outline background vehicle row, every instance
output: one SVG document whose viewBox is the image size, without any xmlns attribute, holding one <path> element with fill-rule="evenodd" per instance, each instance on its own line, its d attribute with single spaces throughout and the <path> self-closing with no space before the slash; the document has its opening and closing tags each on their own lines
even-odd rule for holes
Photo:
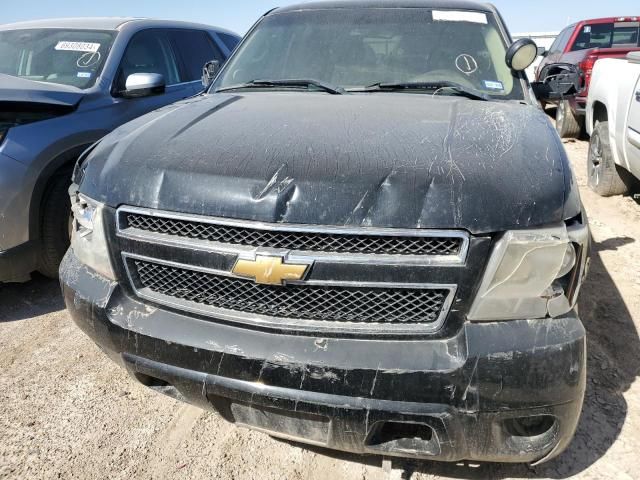
<svg viewBox="0 0 640 480">
<path fill-rule="evenodd" d="M 0 282 L 25 281 L 34 269 L 55 278 L 59 263 L 69 244 L 70 208 L 67 191 L 73 166 L 82 152 L 115 128 L 139 116 L 201 92 L 202 66 L 209 60 L 224 62 L 239 40 L 238 36 L 225 30 L 199 24 L 124 18 L 76 19 L 27 22 L 0 26 Z"/>
</svg>

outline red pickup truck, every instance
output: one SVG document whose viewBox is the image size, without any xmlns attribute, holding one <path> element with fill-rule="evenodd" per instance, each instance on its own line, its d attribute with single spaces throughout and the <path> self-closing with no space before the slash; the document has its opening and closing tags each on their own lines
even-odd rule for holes
<svg viewBox="0 0 640 480">
<path fill-rule="evenodd" d="M 536 78 L 540 75 L 541 70 L 548 64 L 565 62 L 576 65 L 584 72 L 584 89 L 579 95 L 570 99 L 559 101 L 556 116 L 556 125 L 559 135 L 563 138 L 576 138 L 583 132 L 585 110 L 592 70 L 597 60 L 604 58 L 625 58 L 628 53 L 632 51 L 640 50 L 640 15 L 629 17 L 613 17 L 580 21 L 567 27 L 559 34 L 542 61 L 536 72 Z"/>
</svg>

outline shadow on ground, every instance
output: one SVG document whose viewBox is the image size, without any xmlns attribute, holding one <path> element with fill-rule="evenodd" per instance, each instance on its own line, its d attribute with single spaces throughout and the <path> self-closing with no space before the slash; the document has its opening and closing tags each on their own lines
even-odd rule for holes
<svg viewBox="0 0 640 480">
<path fill-rule="evenodd" d="M 640 373 L 640 341 L 635 325 L 622 297 L 600 257 L 600 252 L 614 250 L 635 240 L 629 237 L 609 238 L 593 245 L 590 275 L 582 290 L 579 305 L 579 311 L 587 332 L 588 354 L 588 372 L 586 398 L 580 423 L 574 440 L 566 451 L 559 457 L 545 464 L 536 467 L 520 464 L 481 464 L 473 467 L 466 464 L 457 464 L 397 459 L 392 460 L 393 468 L 403 470 L 403 479 L 411 479 L 414 473 L 450 478 L 471 479 L 538 478 L 566 479 L 582 472 L 590 467 L 608 451 L 619 435 L 627 417 L 628 406 L 623 396 Z M 381 466 L 381 458 L 374 456 L 361 456 L 295 444 L 321 454 L 340 459 L 377 466 Z"/>
<path fill-rule="evenodd" d="M 65 309 L 60 290 L 60 286 L 58 281 L 48 279 L 36 274 L 30 282 L 22 284 L 0 284 L 0 323 L 3 323 L 28 319 L 39 316 Z"/>
</svg>

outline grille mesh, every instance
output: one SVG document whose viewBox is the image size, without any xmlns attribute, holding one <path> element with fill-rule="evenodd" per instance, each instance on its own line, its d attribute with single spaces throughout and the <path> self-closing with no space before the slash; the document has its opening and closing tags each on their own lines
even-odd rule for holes
<svg viewBox="0 0 640 480">
<path fill-rule="evenodd" d="M 436 321 L 439 317 L 449 292 L 445 289 L 398 289 L 297 286 L 280 287 L 257 284 L 253 282 L 139 260 L 133 260 L 140 284 L 153 292 L 208 306 L 273 317 L 340 322 L 378 323 L 386 324 L 427 323 Z"/>
<path fill-rule="evenodd" d="M 126 224 L 130 227 L 150 232 L 167 234 L 187 238 L 206 240 L 237 245 L 332 253 L 408 255 L 423 255 L 454 256 L 460 253 L 463 239 L 456 237 L 422 237 L 400 236 L 361 235 L 302 232 L 268 231 L 236 226 L 218 225 L 194 221 L 161 217 L 125 212 Z"/>
</svg>

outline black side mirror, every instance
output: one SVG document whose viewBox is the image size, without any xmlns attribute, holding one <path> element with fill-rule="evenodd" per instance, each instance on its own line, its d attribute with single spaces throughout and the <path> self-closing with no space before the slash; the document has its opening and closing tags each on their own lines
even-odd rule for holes
<svg viewBox="0 0 640 480">
<path fill-rule="evenodd" d="M 537 56 L 542 57 L 546 57 L 548 54 L 548 50 L 544 47 L 538 47 L 537 50 Z"/>
<path fill-rule="evenodd" d="M 524 71 L 534 62 L 537 56 L 538 48 L 534 41 L 528 38 L 522 38 L 512 43 L 507 51 L 505 61 L 509 68 L 515 71 Z"/>
<path fill-rule="evenodd" d="M 220 62 L 217 60 L 211 60 L 205 64 L 203 68 L 202 81 L 203 86 L 206 90 L 213 82 L 220 70 L 221 66 Z"/>
<path fill-rule="evenodd" d="M 532 83 L 531 85 L 538 100 L 556 100 L 577 95 L 581 91 L 582 79 L 583 76 L 581 70 L 573 64 L 559 63 L 546 65 L 541 71 L 539 77 L 542 81 Z"/>
</svg>

